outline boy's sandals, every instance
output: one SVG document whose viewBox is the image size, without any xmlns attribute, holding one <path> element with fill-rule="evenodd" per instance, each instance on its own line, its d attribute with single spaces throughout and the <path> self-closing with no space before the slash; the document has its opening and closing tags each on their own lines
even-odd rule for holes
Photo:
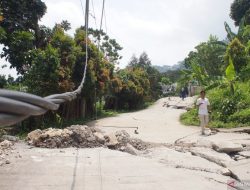
<svg viewBox="0 0 250 190">
<path fill-rule="evenodd" d="M 210 136 L 211 135 L 215 135 L 218 131 L 218 130 L 213 128 L 207 127 L 206 126 L 204 131 L 202 131 L 202 135 Z"/>
</svg>

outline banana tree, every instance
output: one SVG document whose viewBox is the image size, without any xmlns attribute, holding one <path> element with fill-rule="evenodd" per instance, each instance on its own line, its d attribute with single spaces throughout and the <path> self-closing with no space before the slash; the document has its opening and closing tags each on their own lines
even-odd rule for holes
<svg viewBox="0 0 250 190">
<path fill-rule="evenodd" d="M 196 81 L 200 84 L 198 85 L 206 86 L 208 85 L 210 80 L 208 75 L 207 74 L 204 68 L 200 66 L 194 61 L 192 61 L 190 69 L 182 70 L 181 76 L 182 74 L 182 76 L 180 80 L 181 83 L 186 83 L 192 81 Z"/>
<path fill-rule="evenodd" d="M 235 89 L 234 84 L 236 80 L 236 74 L 233 62 L 231 57 L 229 57 L 229 64 L 226 69 L 225 74 L 226 78 L 226 82 L 229 84 L 232 95 L 233 95 L 235 90 L 233 89 Z"/>
<path fill-rule="evenodd" d="M 238 38 L 242 41 L 244 38 L 244 31 L 246 26 L 245 23 L 245 19 L 244 16 L 241 20 L 241 21 L 239 25 L 237 33 L 234 33 L 230 27 L 227 22 L 224 22 L 225 29 L 227 33 L 227 38 L 229 41 L 230 42 L 235 38 L 237 37 Z"/>
</svg>

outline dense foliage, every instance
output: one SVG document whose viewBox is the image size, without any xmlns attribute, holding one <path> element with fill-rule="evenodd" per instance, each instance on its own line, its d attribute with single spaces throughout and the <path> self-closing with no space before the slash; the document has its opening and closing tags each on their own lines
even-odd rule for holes
<svg viewBox="0 0 250 190">
<path fill-rule="evenodd" d="M 225 27 L 227 34 L 226 40 L 220 42 L 217 38 L 209 39 L 207 43 L 202 43 L 196 47 L 196 51 L 191 51 L 185 61 L 185 63 L 188 68 L 183 75 L 183 79 L 187 79 L 189 81 L 192 79 L 197 81 L 202 87 L 208 90 L 207 96 L 208 96 L 211 103 L 212 112 L 210 116 L 212 121 L 210 123 L 210 127 L 229 127 L 250 126 L 250 110 L 249 112 L 250 100 L 249 96 L 250 90 L 250 54 L 249 50 L 250 40 L 250 21 L 249 23 L 250 4 L 250 0 L 236 0 L 232 3 L 230 16 L 235 21 L 235 25 L 239 26 L 237 35 L 233 32 L 226 22 Z M 188 125 L 197 125 L 199 122 L 197 116 L 197 108 L 194 108 L 181 116 L 181 121 Z"/>
<path fill-rule="evenodd" d="M 114 109 L 137 109 L 142 107 L 148 101 L 153 101 L 159 98 L 161 94 L 161 88 L 160 83 L 161 77 L 158 71 L 153 67 L 149 58 L 147 54 L 144 51 L 138 58 L 134 55 L 132 56 L 128 66 L 124 69 L 119 70 L 116 74 L 116 79 L 112 81 L 112 84 L 114 89 L 112 95 L 106 97 L 106 103 L 105 108 Z"/>
<path fill-rule="evenodd" d="M 0 0 L 0 42 L 4 47 L 1 57 L 6 59 L 10 63 L 11 67 L 16 69 L 20 77 L 15 80 L 12 77 L 0 76 L 0 88 L 5 88 L 24 91 L 41 96 L 46 96 L 57 93 L 61 93 L 75 90 L 79 85 L 82 79 L 85 67 L 86 49 L 86 42 L 88 46 L 88 64 L 85 84 L 81 95 L 76 100 L 62 104 L 57 112 L 48 112 L 45 116 L 32 118 L 22 123 L 29 128 L 44 127 L 49 123 L 54 122 L 61 127 L 66 120 L 91 118 L 97 114 L 97 105 L 101 108 L 105 99 L 105 109 L 125 109 L 129 110 L 136 109 L 143 107 L 146 102 L 155 100 L 160 96 L 161 92 L 159 72 L 152 67 L 150 59 L 146 53 L 142 53 L 138 59 L 132 65 L 132 60 L 125 69 L 115 69 L 119 63 L 121 57 L 120 52 L 122 48 L 117 41 L 101 30 L 90 28 L 88 37 L 86 40 L 85 31 L 85 26 L 79 26 L 73 37 L 66 33 L 71 27 L 70 23 L 63 19 L 61 23 L 56 23 L 53 28 L 46 27 L 38 23 L 46 12 L 46 5 L 40 0 L 23 0 L 19 1 L 9 0 Z"/>
</svg>

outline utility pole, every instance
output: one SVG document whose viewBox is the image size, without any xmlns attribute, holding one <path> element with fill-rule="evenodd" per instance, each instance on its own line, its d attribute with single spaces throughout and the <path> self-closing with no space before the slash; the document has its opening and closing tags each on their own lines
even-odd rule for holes
<svg viewBox="0 0 250 190">
<path fill-rule="evenodd" d="M 86 60 L 88 60 L 88 43 L 87 45 L 88 39 L 87 40 L 88 36 L 88 30 L 89 16 L 89 0 L 86 0 L 85 15 L 85 31 L 86 35 L 85 33 L 86 37 L 86 40 L 85 38 L 86 42 Z M 85 64 L 85 68 L 86 66 L 88 64 Z M 85 69 L 87 69 L 86 67 Z"/>
<path fill-rule="evenodd" d="M 101 21 L 100 22 L 99 34 L 98 37 L 99 37 L 98 42 L 97 49 L 98 47 L 98 56 L 97 62 L 96 64 L 95 62 L 95 67 L 95 74 L 97 71 L 97 64 L 98 63 L 99 64 L 101 60 L 100 59 L 100 47 L 101 33 L 103 21 L 104 11 L 105 4 L 105 0 L 103 0 L 102 3 Z M 97 120 L 97 115 L 98 111 L 97 106 L 97 86 L 98 78 L 95 82 L 95 91 L 94 95 L 95 107 L 95 120 Z M 102 100 L 98 101 L 100 102 L 99 108 L 100 110 L 100 114 L 101 112 L 102 107 L 101 103 L 102 105 Z"/>
</svg>

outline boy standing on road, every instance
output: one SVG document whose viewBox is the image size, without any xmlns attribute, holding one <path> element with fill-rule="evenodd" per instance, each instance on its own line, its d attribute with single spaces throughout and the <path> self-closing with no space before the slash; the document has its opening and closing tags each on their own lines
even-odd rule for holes
<svg viewBox="0 0 250 190">
<path fill-rule="evenodd" d="M 197 100 L 196 105 L 197 105 L 199 109 L 198 113 L 200 121 L 201 131 L 202 135 L 205 135 L 205 127 L 207 127 L 209 120 L 208 106 L 210 106 L 210 102 L 209 101 L 205 96 L 205 92 L 203 89 L 200 93 L 200 98 Z"/>
</svg>

